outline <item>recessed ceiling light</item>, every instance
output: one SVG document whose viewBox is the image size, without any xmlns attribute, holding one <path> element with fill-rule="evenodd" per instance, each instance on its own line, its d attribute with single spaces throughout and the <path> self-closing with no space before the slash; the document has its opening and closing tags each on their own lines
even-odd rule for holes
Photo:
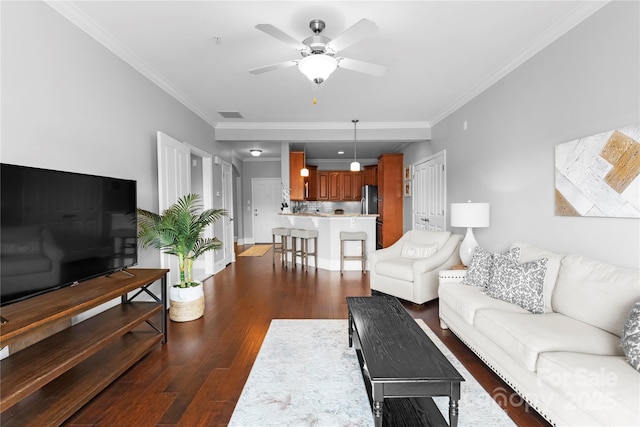
<svg viewBox="0 0 640 427">
<path fill-rule="evenodd" d="M 344 151 L 338 151 L 338 154 L 343 155 L 344 153 Z"/>
</svg>

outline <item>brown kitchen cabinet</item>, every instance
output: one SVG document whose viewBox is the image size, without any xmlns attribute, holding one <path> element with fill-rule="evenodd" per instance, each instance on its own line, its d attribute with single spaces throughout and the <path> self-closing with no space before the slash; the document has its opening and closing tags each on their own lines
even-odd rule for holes
<svg viewBox="0 0 640 427">
<path fill-rule="evenodd" d="M 318 200 L 318 167 L 313 165 L 306 165 L 309 170 L 309 176 L 305 180 L 306 200 L 313 201 Z"/>
<path fill-rule="evenodd" d="M 377 240 L 379 248 L 385 248 L 396 242 L 403 235 L 403 157 L 402 153 L 381 154 L 378 159 L 378 233 Z"/>
<path fill-rule="evenodd" d="M 305 200 L 305 179 L 300 175 L 300 171 L 304 166 L 304 152 L 292 152 L 289 153 L 290 157 L 290 200 L 295 201 L 301 201 Z"/>
<path fill-rule="evenodd" d="M 325 201 L 329 199 L 329 173 L 326 171 L 317 171 L 317 200 Z"/>
<path fill-rule="evenodd" d="M 363 181 L 362 185 L 371 185 L 378 186 L 378 165 L 369 165 L 364 167 L 363 173 Z"/>
</svg>

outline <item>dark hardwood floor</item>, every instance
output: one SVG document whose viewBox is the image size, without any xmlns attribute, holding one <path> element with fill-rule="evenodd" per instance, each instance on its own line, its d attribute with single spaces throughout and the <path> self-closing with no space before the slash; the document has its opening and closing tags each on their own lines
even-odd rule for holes
<svg viewBox="0 0 640 427">
<path fill-rule="evenodd" d="M 272 266 L 271 251 L 262 257 L 236 257 L 238 261 L 205 282 L 206 309 L 203 318 L 187 323 L 170 322 L 168 343 L 149 354 L 67 421 L 67 426 L 225 426 L 230 418 L 272 319 L 314 318 L 347 319 L 346 296 L 370 296 L 368 276 L 355 272 L 340 273 L 323 270 L 305 272 Z M 423 319 L 494 398 L 501 404 L 512 419 L 520 426 L 548 426 L 545 420 L 521 401 L 516 395 L 449 331 L 439 328 L 437 300 L 420 306 L 405 302 L 404 306 L 413 317 Z M 246 248 L 239 246 L 237 254 Z"/>
</svg>

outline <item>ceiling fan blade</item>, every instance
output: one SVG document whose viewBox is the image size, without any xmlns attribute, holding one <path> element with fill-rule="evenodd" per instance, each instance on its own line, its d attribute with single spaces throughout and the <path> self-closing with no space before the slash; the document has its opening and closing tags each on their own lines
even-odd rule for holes
<svg viewBox="0 0 640 427">
<path fill-rule="evenodd" d="M 297 65 L 298 61 L 296 60 L 290 60 L 284 62 L 278 63 L 249 70 L 249 73 L 254 74 L 261 74 L 267 72 L 292 66 Z"/>
<path fill-rule="evenodd" d="M 338 67 L 368 74 L 376 76 L 381 76 L 385 74 L 387 67 L 380 65 L 363 61 L 356 60 L 347 58 L 338 58 Z"/>
<path fill-rule="evenodd" d="M 271 36 L 292 47 L 298 50 L 303 50 L 308 47 L 298 40 L 295 39 L 274 26 L 270 24 L 257 24 L 255 28 Z"/>
<path fill-rule="evenodd" d="M 376 32 L 378 29 L 377 25 L 373 22 L 365 18 L 364 18 L 346 30 L 328 43 L 328 46 L 335 51 L 340 51 L 351 45 Z"/>
</svg>

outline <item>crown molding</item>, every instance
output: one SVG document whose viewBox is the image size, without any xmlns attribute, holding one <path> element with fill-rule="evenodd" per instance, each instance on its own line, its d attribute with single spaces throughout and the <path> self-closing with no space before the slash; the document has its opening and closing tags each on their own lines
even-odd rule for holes
<svg viewBox="0 0 640 427">
<path fill-rule="evenodd" d="M 586 1 L 579 7 L 567 15 L 555 25 L 536 39 L 515 56 L 496 72 L 478 85 L 466 93 L 456 101 L 447 107 L 428 121 L 433 125 L 435 125 L 460 108 L 538 53 L 583 21 L 609 3 L 612 0 L 603 0 L 601 1 Z"/>
<path fill-rule="evenodd" d="M 215 127 L 218 130 L 345 130 L 349 130 L 353 129 L 353 124 L 344 122 L 302 122 L 298 123 L 288 122 L 275 122 L 271 123 L 263 122 L 218 122 Z M 373 130 L 386 129 L 430 129 L 432 125 L 428 122 L 358 122 L 358 130 L 367 129 Z"/>
<path fill-rule="evenodd" d="M 72 3 L 66 0 L 44 0 L 44 2 L 98 42 L 170 95 L 213 127 L 215 128 L 216 124 L 215 120 L 211 117 L 196 103 L 170 83 L 161 75 L 156 72 L 134 53 L 128 49 L 118 41 L 108 32 L 81 11 Z"/>
</svg>

